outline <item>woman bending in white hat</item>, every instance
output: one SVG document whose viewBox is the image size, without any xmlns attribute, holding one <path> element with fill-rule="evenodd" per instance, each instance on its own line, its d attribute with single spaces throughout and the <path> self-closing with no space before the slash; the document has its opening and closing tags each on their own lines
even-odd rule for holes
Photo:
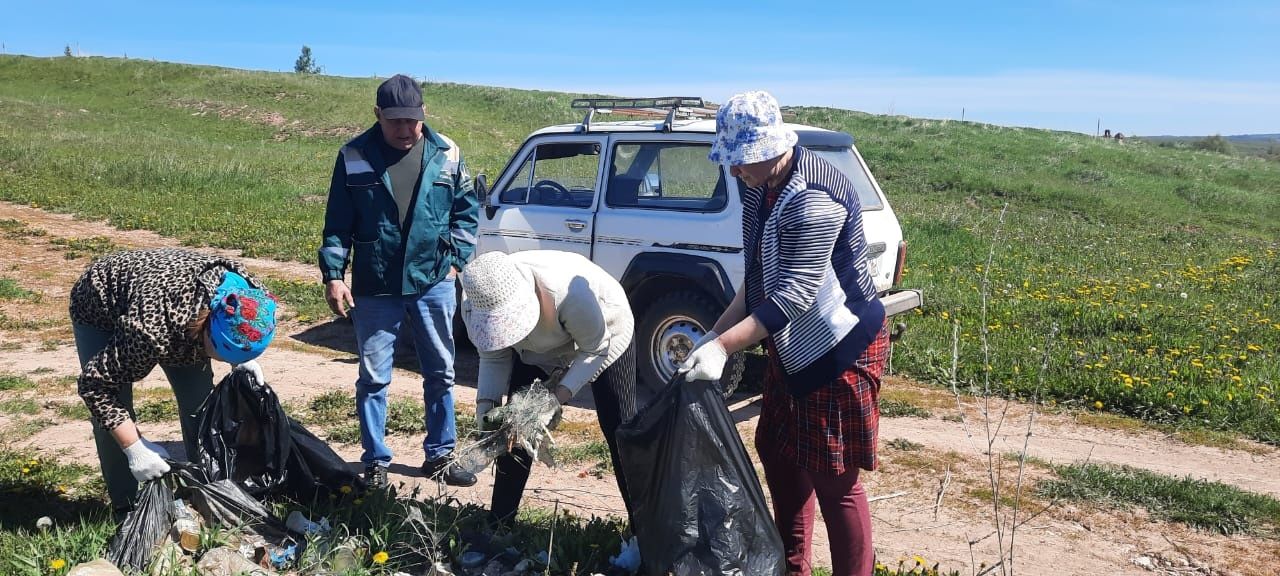
<svg viewBox="0 0 1280 576">
<path fill-rule="evenodd" d="M 477 422 L 506 396 L 529 387 L 535 379 L 547 380 L 552 373 L 564 373 L 552 391 L 563 405 L 590 382 L 600 428 L 609 447 L 615 470 L 621 470 L 615 438 L 616 428 L 636 413 L 634 319 L 623 288 L 611 275 L 580 254 L 556 251 L 526 251 L 508 255 L 500 252 L 485 253 L 468 264 L 462 276 L 463 292 L 462 317 L 480 358 L 477 388 Z M 523 449 L 513 448 L 512 453 L 498 458 L 490 516 L 492 526 L 509 526 L 516 514 L 534 457 Z M 620 473 L 615 475 L 624 502 L 630 507 L 625 480 Z"/>
</svg>

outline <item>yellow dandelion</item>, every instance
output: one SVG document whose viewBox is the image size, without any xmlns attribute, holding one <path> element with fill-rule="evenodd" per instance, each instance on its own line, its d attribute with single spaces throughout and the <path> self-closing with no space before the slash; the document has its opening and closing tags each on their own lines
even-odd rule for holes
<svg viewBox="0 0 1280 576">
<path fill-rule="evenodd" d="M 1166 398 L 1171 399 L 1174 397 L 1174 392 L 1170 391 L 1168 392 L 1166 392 Z"/>
<path fill-rule="evenodd" d="M 339 489 L 342 494 L 350 494 L 352 491 L 352 487 L 348 485 L 343 485 Z"/>
<path fill-rule="evenodd" d="M 23 474 L 27 474 L 30 472 L 30 468 L 26 467 L 24 467 L 21 469 L 21 473 Z"/>
<path fill-rule="evenodd" d="M 50 569 L 55 571 L 63 569 L 66 565 L 66 561 L 61 558 L 55 558 L 49 562 Z"/>
<path fill-rule="evenodd" d="M 364 500 L 361 498 L 357 498 L 353 500 L 353 504 L 358 506 L 362 504 Z"/>
<path fill-rule="evenodd" d="M 924 565 L 927 564 L 926 559 L 919 555 L 915 555 L 914 554 L 913 559 L 916 563 L 920 565 Z"/>
<path fill-rule="evenodd" d="M 388 561 L 389 557 L 388 553 L 384 551 L 379 551 L 372 556 L 372 563 L 379 565 L 383 564 Z"/>
<path fill-rule="evenodd" d="M 1102 401 L 1095 401 L 1094 404 L 1095 409 L 1102 410 L 1104 405 Z"/>
<path fill-rule="evenodd" d="M 28 462 L 28 466 L 34 467 L 38 465 L 38 461 L 34 459 L 33 459 Z"/>
</svg>

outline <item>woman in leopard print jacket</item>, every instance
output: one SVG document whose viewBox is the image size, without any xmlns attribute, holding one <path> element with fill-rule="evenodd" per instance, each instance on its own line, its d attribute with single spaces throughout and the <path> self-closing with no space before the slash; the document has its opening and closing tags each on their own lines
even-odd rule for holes
<svg viewBox="0 0 1280 576">
<path fill-rule="evenodd" d="M 99 259 L 89 266 L 71 290 L 70 313 L 81 369 L 77 389 L 90 411 L 100 463 L 112 502 L 118 513 L 129 508 L 139 482 L 158 477 L 169 470 L 164 449 L 140 437 L 133 418 L 132 385 L 159 365 L 165 373 L 176 396 L 187 455 L 196 453 L 197 411 L 213 386 L 210 358 L 225 361 L 250 372 L 262 382 L 261 370 L 254 360 L 270 343 L 275 329 L 275 299 L 235 261 L 181 249 L 122 251 Z"/>
</svg>

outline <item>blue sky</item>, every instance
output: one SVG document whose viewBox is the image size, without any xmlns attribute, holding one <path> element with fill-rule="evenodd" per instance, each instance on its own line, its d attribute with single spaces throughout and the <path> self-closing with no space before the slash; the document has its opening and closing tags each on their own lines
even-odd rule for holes
<svg viewBox="0 0 1280 576">
<path fill-rule="evenodd" d="M 699 95 L 718 101 L 745 89 L 768 89 L 785 105 L 821 105 L 932 118 L 965 118 L 970 120 L 1092 133 L 1100 118 L 1103 127 L 1135 135 L 1280 133 L 1280 1 L 1025 0 L 1017 2 L 818 2 L 801 0 L 734 4 L 638 2 L 425 2 L 373 3 L 314 1 L 190 3 L 0 0 L 0 40 L 6 53 L 53 56 L 69 44 L 83 55 L 124 56 L 265 70 L 290 70 L 302 44 L 309 45 L 325 73 L 347 76 L 384 76 L 399 72 L 430 80 L 634 96 Z"/>
</svg>

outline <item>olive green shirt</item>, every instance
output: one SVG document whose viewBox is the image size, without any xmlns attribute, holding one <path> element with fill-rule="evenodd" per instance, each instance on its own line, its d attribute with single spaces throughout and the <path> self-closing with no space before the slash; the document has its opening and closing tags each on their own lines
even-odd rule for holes
<svg viewBox="0 0 1280 576">
<path fill-rule="evenodd" d="M 422 169 L 424 138 L 420 138 L 409 151 L 395 149 L 383 143 L 382 151 L 386 160 L 387 172 L 391 181 L 391 192 L 397 205 L 399 213 L 399 224 L 403 226 L 414 194 L 417 189 Z"/>
</svg>

